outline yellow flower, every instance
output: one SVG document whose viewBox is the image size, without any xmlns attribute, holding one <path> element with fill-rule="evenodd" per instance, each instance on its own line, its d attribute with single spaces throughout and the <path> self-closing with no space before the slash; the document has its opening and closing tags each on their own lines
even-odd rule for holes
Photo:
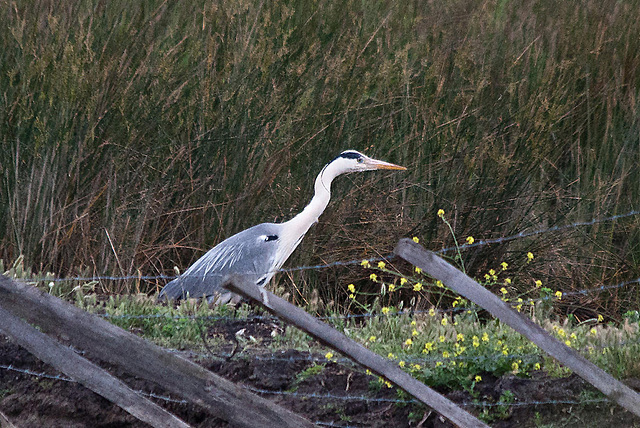
<svg viewBox="0 0 640 428">
<path fill-rule="evenodd" d="M 410 338 L 409 338 L 403 343 L 407 346 L 411 346 L 413 343 L 412 339 Z"/>
<path fill-rule="evenodd" d="M 513 362 L 511 368 L 513 369 L 511 370 L 515 372 L 519 371 L 519 366 L 518 362 Z"/>
<path fill-rule="evenodd" d="M 566 335 L 565 331 L 561 328 L 560 327 L 557 331 L 558 335 L 561 337 L 565 337 Z"/>
<path fill-rule="evenodd" d="M 382 307 L 381 312 L 382 310 L 382 313 L 386 315 L 387 314 L 389 313 L 390 309 L 387 307 Z"/>
<path fill-rule="evenodd" d="M 413 290 L 417 292 L 421 291 L 422 289 L 422 284 L 418 282 L 419 283 L 417 283 L 413 286 Z"/>
<path fill-rule="evenodd" d="M 603 322 L 604 319 L 602 315 L 598 314 L 597 319 L 597 320 L 599 323 Z"/>
<path fill-rule="evenodd" d="M 445 213 L 443 209 L 439 209 L 437 212 L 437 216 L 441 218 L 443 218 Z"/>
<path fill-rule="evenodd" d="M 415 329 L 413 329 L 412 332 L 412 336 L 418 336 L 419 334 L 419 332 Z"/>
<path fill-rule="evenodd" d="M 505 289 L 507 288 L 502 287 L 500 290 L 500 292 L 504 295 L 505 295 L 509 292 Z"/>
<path fill-rule="evenodd" d="M 365 372 L 366 375 L 372 375 L 372 372 L 368 369 L 366 369 Z"/>
<path fill-rule="evenodd" d="M 445 351 L 442 352 L 443 359 L 444 358 L 449 358 L 450 356 L 449 352 L 445 350 Z"/>
<path fill-rule="evenodd" d="M 513 282 L 512 281 L 510 278 L 506 278 L 505 280 L 505 284 L 508 285 L 509 285 Z"/>
<path fill-rule="evenodd" d="M 390 352 L 389 354 L 388 352 L 388 359 L 394 359 L 396 358 L 394 354 Z"/>
<path fill-rule="evenodd" d="M 456 337 L 457 342 L 458 341 L 462 341 L 462 343 L 465 339 L 464 334 L 460 333 L 458 333 Z"/>
<path fill-rule="evenodd" d="M 478 337 L 474 335 L 472 338 L 472 345 L 477 348 L 480 344 L 479 339 Z"/>
<path fill-rule="evenodd" d="M 508 264 L 506 262 L 502 262 L 501 264 L 502 270 L 506 270 L 508 268 Z"/>
<path fill-rule="evenodd" d="M 422 269 L 418 267 L 415 267 L 415 272 L 419 274 L 420 273 L 422 272 Z"/>
<path fill-rule="evenodd" d="M 571 342 L 570 340 L 566 340 L 565 343 L 566 345 L 570 347 L 571 346 Z"/>
<path fill-rule="evenodd" d="M 353 294 L 349 294 L 349 298 L 351 299 L 355 299 L 355 295 Z"/>
<path fill-rule="evenodd" d="M 435 366 L 438 367 L 442 366 L 444 364 L 440 361 L 437 361 Z"/>
<path fill-rule="evenodd" d="M 435 310 L 432 308 L 430 308 L 428 312 L 429 316 L 434 317 L 436 314 Z"/>
<path fill-rule="evenodd" d="M 403 277 L 403 278 L 400 279 L 400 285 L 405 285 L 408 281 L 407 279 Z"/>
<path fill-rule="evenodd" d="M 389 292 L 391 292 L 395 291 L 395 284 L 389 284 L 389 288 L 388 286 Z"/>
<path fill-rule="evenodd" d="M 534 257 L 533 253 L 529 252 L 528 251 L 527 256 L 528 261 L 532 261 L 534 258 Z"/>
<path fill-rule="evenodd" d="M 536 363 L 534 366 L 534 370 L 540 370 L 541 368 L 541 367 L 540 363 Z"/>
<path fill-rule="evenodd" d="M 371 267 L 370 262 L 367 260 L 362 260 L 361 265 L 362 266 L 367 268 Z"/>
<path fill-rule="evenodd" d="M 494 276 L 495 276 L 496 273 L 494 269 L 490 269 L 489 271 L 489 275 Z"/>
<path fill-rule="evenodd" d="M 448 318 L 442 318 L 441 323 L 442 326 L 446 326 L 448 322 L 447 319 Z"/>
<path fill-rule="evenodd" d="M 474 243 L 474 238 L 472 236 L 468 236 L 466 239 L 467 244 L 471 245 L 472 244 Z"/>
<path fill-rule="evenodd" d="M 426 343 L 425 344 L 425 348 L 426 354 L 434 349 L 434 344 L 432 342 L 428 342 Z"/>
<path fill-rule="evenodd" d="M 439 280 L 436 281 L 436 286 L 440 288 L 444 288 L 444 287 L 443 283 Z"/>
<path fill-rule="evenodd" d="M 377 282 L 377 275 L 374 273 L 373 273 L 370 275 L 370 279 L 375 282 L 376 280 Z"/>
<path fill-rule="evenodd" d="M 412 320 L 410 324 L 412 326 L 414 326 L 418 323 L 414 320 Z"/>
<path fill-rule="evenodd" d="M 350 284 L 348 285 L 348 289 L 351 293 L 355 293 L 355 288 L 354 284 Z"/>
<path fill-rule="evenodd" d="M 594 328 L 593 327 L 590 331 L 590 333 L 594 336 L 598 335 L 597 334 L 597 330 Z"/>
<path fill-rule="evenodd" d="M 375 335 L 371 335 L 368 340 L 370 341 L 368 342 L 375 342 L 377 338 Z"/>
<path fill-rule="evenodd" d="M 482 341 L 487 342 L 489 341 L 489 337 L 487 333 L 485 332 L 482 337 Z"/>
<path fill-rule="evenodd" d="M 399 361 L 398 365 L 402 368 L 404 368 L 406 364 L 405 361 Z"/>
<path fill-rule="evenodd" d="M 415 243 L 419 243 L 419 238 L 417 237 L 413 237 L 412 239 Z"/>
<path fill-rule="evenodd" d="M 446 341 L 446 339 L 444 335 L 440 335 L 439 338 L 439 340 L 441 343 Z"/>
<path fill-rule="evenodd" d="M 420 370 L 421 368 L 422 367 L 418 364 L 415 364 L 411 367 L 415 370 Z"/>
<path fill-rule="evenodd" d="M 387 381 L 385 381 L 385 386 L 388 388 L 392 388 L 392 386 L 391 382 Z"/>
<path fill-rule="evenodd" d="M 386 265 L 383 261 L 379 261 L 381 262 L 378 262 L 377 267 L 381 269 L 384 269 Z"/>
<path fill-rule="evenodd" d="M 538 288 L 542 286 L 542 281 L 538 280 L 535 280 L 535 286 Z"/>
<path fill-rule="evenodd" d="M 558 300 L 561 300 L 562 296 L 563 293 L 560 291 L 556 291 L 555 296 Z"/>
<path fill-rule="evenodd" d="M 482 377 L 480 375 L 476 375 L 475 378 L 475 382 L 479 382 L 482 381 Z"/>
<path fill-rule="evenodd" d="M 325 357 L 327 360 L 331 360 L 334 356 L 335 355 L 331 352 L 327 352 L 325 355 Z"/>
</svg>

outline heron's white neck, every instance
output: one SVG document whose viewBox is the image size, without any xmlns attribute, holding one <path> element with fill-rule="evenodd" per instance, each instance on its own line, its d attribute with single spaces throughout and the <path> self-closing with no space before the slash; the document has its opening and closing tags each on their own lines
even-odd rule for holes
<svg viewBox="0 0 640 428">
<path fill-rule="evenodd" d="M 310 202 L 303 211 L 287 222 L 291 229 L 296 235 L 301 236 L 305 234 L 312 225 L 316 222 L 327 206 L 330 200 L 330 187 L 333 179 L 345 171 L 338 170 L 336 163 L 330 163 L 324 167 L 316 179 L 314 188 L 315 192 L 314 196 Z"/>
<path fill-rule="evenodd" d="M 279 269 L 289 256 L 293 252 L 309 229 L 318 219 L 328 205 L 330 198 L 330 187 L 332 182 L 335 177 L 347 171 L 342 170 L 333 163 L 326 165 L 317 177 L 315 181 L 315 193 L 310 203 L 305 207 L 303 211 L 290 220 L 282 224 L 282 228 L 280 234 L 280 242 L 275 257 L 275 270 Z"/>
</svg>

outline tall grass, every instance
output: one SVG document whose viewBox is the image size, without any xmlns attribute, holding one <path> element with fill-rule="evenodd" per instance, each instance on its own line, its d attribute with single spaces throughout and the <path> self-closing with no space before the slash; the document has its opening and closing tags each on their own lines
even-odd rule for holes
<svg viewBox="0 0 640 428">
<path fill-rule="evenodd" d="M 640 80 L 640 5 L 637 1 L 523 2 L 457 0 L 444 2 L 328 1 L 251 2 L 246 0 L 175 3 L 78 0 L 60 3 L 41 0 L 0 2 L 3 25 L 0 29 L 0 258 L 10 261 L 22 254 L 33 268 L 68 275 L 80 269 L 113 274 L 170 272 L 175 264 L 183 268 L 224 237 L 260 221 L 285 220 L 301 209 L 311 196 L 313 179 L 324 163 L 346 148 L 354 148 L 409 167 L 409 173 L 342 178 L 334 185 L 336 197 L 318 226 L 289 263 L 293 265 L 365 257 L 388 252 L 400 236 L 417 235 L 434 250 L 452 242 L 434 212 L 444 208 L 459 235 L 487 238 L 638 209 L 640 190 L 640 117 L 638 103 Z M 472 273 L 533 250 L 538 259 L 534 272 L 522 270 L 523 281 L 532 275 L 565 290 L 640 276 L 640 219 L 635 218 L 469 251 L 466 263 Z M 324 301 L 344 299 L 334 280 L 347 272 L 325 270 L 292 275 L 303 299 L 318 286 Z M 615 312 L 639 303 L 636 294 L 620 291 L 578 305 Z M 127 284 L 119 284 L 108 291 L 126 291 Z"/>
</svg>

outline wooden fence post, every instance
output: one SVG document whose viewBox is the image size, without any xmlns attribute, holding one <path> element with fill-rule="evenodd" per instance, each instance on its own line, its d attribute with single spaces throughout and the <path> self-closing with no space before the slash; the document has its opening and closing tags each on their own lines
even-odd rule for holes
<svg viewBox="0 0 640 428">
<path fill-rule="evenodd" d="M 0 428 L 16 428 L 14 424 L 1 412 L 0 413 Z"/>
<path fill-rule="evenodd" d="M 566 366 L 620 405 L 640 417 L 640 396 L 634 391 L 583 357 L 574 350 L 553 337 L 537 324 L 527 317 L 511 308 L 508 304 L 466 275 L 409 238 L 400 240 L 395 250 L 395 254 L 406 260 L 442 282 L 448 287 L 491 313 L 495 317 L 526 337 L 551 356 Z"/>
<path fill-rule="evenodd" d="M 397 364 L 390 361 L 373 352 L 326 324 L 296 306 L 273 294 L 240 276 L 234 276 L 228 278 L 224 283 L 224 287 L 235 293 L 245 296 L 261 304 L 274 314 L 306 332 L 320 341 L 354 360 L 358 363 L 385 378 L 461 427 L 470 428 L 488 426 L 449 400 L 400 369 Z M 267 302 L 264 301 L 266 295 Z"/>
<path fill-rule="evenodd" d="M 196 404 L 206 408 L 214 415 L 239 427 L 282 427 L 301 428 L 314 426 L 311 422 L 280 406 L 252 393 L 188 360 L 165 350 L 116 326 L 97 316 L 86 312 L 43 291 L 0 275 L 0 306 L 10 313 L 40 327 L 43 331 L 60 336 L 77 348 L 98 359 L 117 365 L 127 372 L 155 383 L 172 392 Z"/>
<path fill-rule="evenodd" d="M 71 349 L 59 343 L 7 311 L 0 307 L 0 330 L 41 360 L 114 403 L 138 419 L 158 428 L 188 428 L 189 425 L 151 401 L 139 395 L 122 382 L 104 370 L 77 354 Z"/>
</svg>

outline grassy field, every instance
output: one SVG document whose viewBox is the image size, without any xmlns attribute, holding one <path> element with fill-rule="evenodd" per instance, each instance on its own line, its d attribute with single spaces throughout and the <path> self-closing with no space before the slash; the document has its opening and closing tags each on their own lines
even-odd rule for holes
<svg viewBox="0 0 640 428">
<path fill-rule="evenodd" d="M 595 390 L 571 377 L 571 372 L 512 329 L 495 320 L 488 320 L 478 308 L 458 298 L 450 307 L 423 311 L 379 305 L 369 308 L 372 312 L 357 317 L 334 312 L 322 319 L 371 350 L 393 361 L 416 378 L 462 404 L 484 421 L 496 426 L 557 427 L 597 426 L 614 419 L 622 426 L 637 426 L 638 420 Z M 356 365 L 352 361 L 254 306 L 242 305 L 232 310 L 229 306 L 212 307 L 196 300 L 183 301 L 178 305 L 160 305 L 145 293 L 105 296 L 96 292 L 97 282 L 50 282 L 44 286 L 50 293 L 70 301 L 89 312 L 98 314 L 111 322 L 158 344 L 184 354 L 210 369 L 230 368 L 223 373 L 264 393 L 289 397 L 288 406 L 306 403 L 299 411 L 309 418 L 335 419 L 337 414 L 345 422 L 362 423 L 352 426 L 383 426 L 359 419 L 370 412 L 377 399 L 386 399 L 384 417 L 395 415 L 393 424 L 387 419 L 384 426 L 413 426 L 431 412 L 388 381 Z M 640 375 L 640 314 L 627 312 L 622 323 L 613 323 L 600 316 L 579 321 L 574 316 L 560 319 L 552 316 L 558 298 L 519 305 L 506 291 L 504 298 L 538 322 L 551 334 L 614 376 L 636 386 Z M 402 286 L 414 289 L 418 283 L 450 293 L 438 284 L 420 283 L 421 273 L 416 272 L 394 290 L 386 283 L 386 293 L 396 293 Z M 8 275 L 36 284 L 41 283 L 18 264 L 7 270 Z M 372 266 L 366 269 L 379 275 L 390 272 L 386 266 Z M 71 395 L 71 404 L 81 403 L 80 395 Z M 346 377 L 346 389 L 334 388 Z M 508 267 L 494 275 L 501 277 L 509 273 Z M 350 399 L 336 401 L 336 393 Z M 278 383 L 283 377 L 289 380 L 284 384 Z M 384 293 L 378 299 L 383 303 L 386 297 Z"/>
<path fill-rule="evenodd" d="M 310 200 L 313 179 L 324 163 L 348 147 L 409 167 L 408 173 L 342 178 L 335 184 L 335 200 L 287 265 L 296 266 L 388 254 L 399 237 L 416 236 L 431 250 L 453 245 L 453 237 L 487 239 L 638 210 L 640 190 L 640 6 L 639 2 L 528 0 L 524 2 L 456 0 L 444 2 L 251 2 L 243 0 L 181 3 L 108 1 L 30 2 L 0 2 L 0 140 L 0 258 L 10 264 L 22 255 L 28 268 L 64 276 L 79 274 L 172 274 L 174 265 L 183 269 L 219 240 L 258 222 L 287 220 Z M 503 262 L 520 268 L 514 275 L 513 292 L 525 293 L 537 279 L 553 290 L 571 291 L 640 277 L 640 217 L 634 217 L 466 250 L 461 255 L 468 272 L 479 277 Z M 279 286 L 302 302 L 317 298 L 335 310 L 349 307 L 347 284 L 367 287 L 369 271 L 336 268 L 281 275 Z M 617 319 L 640 304 L 638 292 L 624 288 L 572 299 L 556 308 L 588 320 L 601 313 Z M 158 284 L 100 283 L 102 293 L 153 292 Z M 442 208 L 455 234 L 435 214 Z M 536 255 L 536 263 L 519 263 L 529 251 Z"/>
</svg>

